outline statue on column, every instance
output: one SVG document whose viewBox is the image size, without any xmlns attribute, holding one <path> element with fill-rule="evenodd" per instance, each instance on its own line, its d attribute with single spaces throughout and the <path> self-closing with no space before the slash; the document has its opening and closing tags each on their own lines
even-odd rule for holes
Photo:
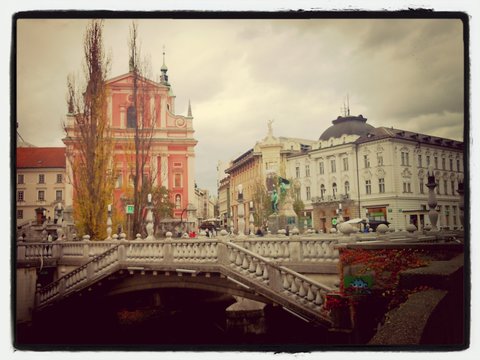
<svg viewBox="0 0 480 360">
<path fill-rule="evenodd" d="M 274 189 L 271 197 L 272 205 L 272 209 L 274 213 L 278 213 L 278 195 L 276 190 Z"/>
</svg>

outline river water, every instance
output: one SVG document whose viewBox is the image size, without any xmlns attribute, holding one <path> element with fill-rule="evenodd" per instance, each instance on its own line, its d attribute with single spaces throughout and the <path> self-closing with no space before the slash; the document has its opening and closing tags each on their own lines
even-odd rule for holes
<svg viewBox="0 0 480 360">
<path fill-rule="evenodd" d="M 323 328 L 312 325 L 294 316 L 277 306 L 267 305 L 265 309 L 265 330 L 262 334 L 246 333 L 228 326 L 225 309 L 236 301 L 233 297 L 208 291 L 185 289 L 164 289 L 131 293 L 107 298 L 90 298 L 81 300 L 69 301 L 36 317 L 32 325 L 18 327 L 16 334 L 16 347 L 35 350 L 52 349 L 81 349 L 114 350 L 118 349 L 141 350 L 260 350 L 285 351 L 324 350 L 327 346 L 348 344 L 348 337 L 344 334 L 332 333 Z"/>
</svg>

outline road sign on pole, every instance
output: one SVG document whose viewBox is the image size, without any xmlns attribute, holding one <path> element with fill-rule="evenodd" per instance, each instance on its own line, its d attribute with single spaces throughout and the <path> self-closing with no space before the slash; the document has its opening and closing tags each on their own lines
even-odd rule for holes
<svg viewBox="0 0 480 360">
<path fill-rule="evenodd" d="M 127 205 L 126 208 L 126 214 L 133 214 L 134 212 L 134 205 Z"/>
<path fill-rule="evenodd" d="M 333 218 L 332 221 L 332 225 L 335 225 L 333 226 L 337 225 L 337 218 Z"/>
</svg>

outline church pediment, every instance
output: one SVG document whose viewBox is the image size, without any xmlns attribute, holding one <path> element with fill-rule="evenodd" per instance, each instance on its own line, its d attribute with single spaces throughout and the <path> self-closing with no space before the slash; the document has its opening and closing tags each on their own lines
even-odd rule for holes
<svg viewBox="0 0 480 360">
<path fill-rule="evenodd" d="M 109 86 L 114 87 L 119 87 L 130 86 L 133 84 L 134 76 L 133 78 L 133 73 L 130 72 L 107 80 L 106 84 Z M 165 86 L 143 77 L 139 77 L 139 81 L 156 87 L 165 87 Z"/>
</svg>

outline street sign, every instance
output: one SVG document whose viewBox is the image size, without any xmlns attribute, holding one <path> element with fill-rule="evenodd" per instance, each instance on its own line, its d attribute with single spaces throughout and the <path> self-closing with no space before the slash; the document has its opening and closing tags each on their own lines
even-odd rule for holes
<svg viewBox="0 0 480 360">
<path fill-rule="evenodd" d="M 332 220 L 332 225 L 335 225 L 333 226 L 337 225 L 337 220 L 338 219 L 334 218 Z"/>
<path fill-rule="evenodd" d="M 126 209 L 126 213 L 129 214 L 133 214 L 134 212 L 134 205 L 127 205 Z"/>
</svg>

